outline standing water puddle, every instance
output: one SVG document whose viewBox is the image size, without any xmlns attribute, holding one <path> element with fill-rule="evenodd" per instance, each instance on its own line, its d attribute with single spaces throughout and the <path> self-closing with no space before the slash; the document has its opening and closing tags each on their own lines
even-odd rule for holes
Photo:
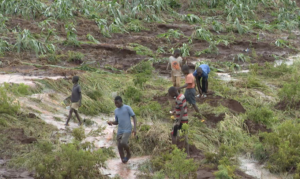
<svg viewBox="0 0 300 179">
<path fill-rule="evenodd" d="M 239 157 L 238 159 L 240 162 L 240 169 L 244 171 L 245 173 L 258 179 L 290 179 L 293 177 L 291 176 L 281 176 L 270 173 L 269 170 L 265 169 L 264 166 L 265 165 L 260 165 L 256 160 L 245 158 L 247 157 Z"/>
</svg>

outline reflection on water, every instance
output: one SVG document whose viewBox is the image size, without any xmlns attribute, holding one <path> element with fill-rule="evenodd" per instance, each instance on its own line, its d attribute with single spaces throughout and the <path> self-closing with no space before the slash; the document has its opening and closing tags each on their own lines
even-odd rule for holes
<svg viewBox="0 0 300 179">
<path fill-rule="evenodd" d="M 270 173 L 269 170 L 265 169 L 264 166 L 259 164 L 258 161 L 251 159 L 249 159 L 245 157 L 239 157 L 240 165 L 240 169 L 244 171 L 245 173 L 258 179 L 290 179 L 293 177 L 291 176 L 281 176 Z"/>
</svg>

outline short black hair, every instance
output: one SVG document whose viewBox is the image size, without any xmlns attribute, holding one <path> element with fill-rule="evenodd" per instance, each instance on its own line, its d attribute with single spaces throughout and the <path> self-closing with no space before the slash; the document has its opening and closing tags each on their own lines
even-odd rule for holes
<svg viewBox="0 0 300 179">
<path fill-rule="evenodd" d="M 189 66 L 185 65 L 182 66 L 182 71 L 189 71 Z"/>
<path fill-rule="evenodd" d="M 79 76 L 73 76 L 73 81 L 78 82 L 79 80 Z"/>
<path fill-rule="evenodd" d="M 203 73 L 203 69 L 201 67 L 197 67 L 196 71 L 199 72 Z"/>
<path fill-rule="evenodd" d="M 176 54 L 181 55 L 181 51 L 178 49 L 177 48 L 174 52 L 174 54 Z"/>
<path fill-rule="evenodd" d="M 118 101 L 123 102 L 122 97 L 118 96 L 116 96 L 115 99 L 115 101 Z"/>
<path fill-rule="evenodd" d="M 169 93 L 172 92 L 176 92 L 178 90 L 173 86 L 171 87 L 170 87 L 168 91 Z"/>
</svg>

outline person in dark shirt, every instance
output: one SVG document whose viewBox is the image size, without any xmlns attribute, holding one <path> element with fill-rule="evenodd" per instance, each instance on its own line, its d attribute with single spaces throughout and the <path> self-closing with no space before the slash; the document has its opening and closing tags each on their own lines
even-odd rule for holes
<svg viewBox="0 0 300 179">
<path fill-rule="evenodd" d="M 72 91 L 71 100 L 71 104 L 69 114 L 67 121 L 65 125 L 68 126 L 69 126 L 69 121 L 72 116 L 73 111 L 74 112 L 79 122 L 79 126 L 80 125 L 82 124 L 78 113 L 78 109 L 81 105 L 82 94 L 81 93 L 81 89 L 78 83 L 79 82 L 79 78 L 78 76 L 74 76 L 72 80 L 72 81 L 74 85 Z"/>
</svg>

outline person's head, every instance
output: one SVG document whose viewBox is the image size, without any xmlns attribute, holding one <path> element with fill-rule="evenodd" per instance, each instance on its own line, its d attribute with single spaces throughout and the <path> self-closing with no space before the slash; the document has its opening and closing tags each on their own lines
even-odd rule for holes
<svg viewBox="0 0 300 179">
<path fill-rule="evenodd" d="M 184 75 L 188 75 L 189 73 L 189 67 L 186 65 L 185 64 L 182 68 L 182 71 Z"/>
<path fill-rule="evenodd" d="M 170 87 L 168 91 L 169 95 L 173 98 L 178 96 L 179 94 L 176 88 L 172 86 L 173 87 Z"/>
<path fill-rule="evenodd" d="M 181 55 L 181 51 L 178 49 L 177 48 L 174 52 L 174 57 L 177 58 Z"/>
<path fill-rule="evenodd" d="M 79 79 L 79 76 L 73 76 L 72 83 L 74 84 L 78 83 Z"/>
<path fill-rule="evenodd" d="M 203 72 L 202 68 L 200 67 L 199 66 L 196 70 L 197 74 L 197 76 L 201 76 Z"/>
<path fill-rule="evenodd" d="M 121 97 L 120 96 L 116 96 L 114 102 L 115 102 L 115 106 L 118 108 L 122 107 L 123 103 L 123 101 Z"/>
</svg>

